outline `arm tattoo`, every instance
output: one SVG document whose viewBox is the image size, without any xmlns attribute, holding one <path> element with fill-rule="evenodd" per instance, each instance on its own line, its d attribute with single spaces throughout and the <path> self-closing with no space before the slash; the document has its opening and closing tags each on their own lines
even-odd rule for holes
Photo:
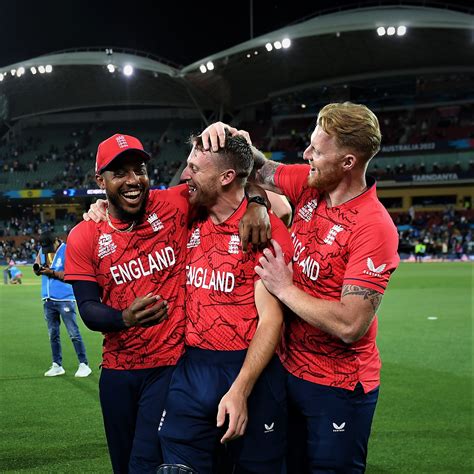
<svg viewBox="0 0 474 474">
<path fill-rule="evenodd" d="M 254 147 L 252 145 L 252 149 L 254 161 L 254 167 L 250 176 L 249 179 L 253 180 L 257 183 L 265 187 L 265 189 L 279 193 L 282 193 L 276 186 L 274 181 L 274 177 L 277 167 L 282 166 L 280 163 L 267 159 L 263 153 Z"/>
<path fill-rule="evenodd" d="M 364 300 L 369 300 L 373 308 L 375 314 L 381 302 L 382 294 L 374 290 L 368 288 L 355 285 L 344 285 L 342 289 L 342 297 L 349 295 L 353 295 L 362 296 Z"/>
</svg>

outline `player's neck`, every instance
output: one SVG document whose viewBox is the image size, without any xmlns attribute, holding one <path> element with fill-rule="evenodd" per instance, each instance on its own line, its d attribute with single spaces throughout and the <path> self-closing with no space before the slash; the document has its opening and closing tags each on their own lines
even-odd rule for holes
<svg viewBox="0 0 474 474">
<path fill-rule="evenodd" d="M 365 177 L 365 174 L 359 175 L 352 175 L 348 174 L 335 188 L 326 192 L 326 201 L 328 207 L 337 207 L 355 198 L 367 190 L 367 185 Z"/>
<path fill-rule="evenodd" d="M 208 213 L 211 220 L 214 224 L 220 224 L 226 221 L 238 208 L 241 204 L 244 197 L 244 190 L 241 188 L 234 190 L 221 194 L 218 198 L 216 203 L 208 209 Z"/>
</svg>

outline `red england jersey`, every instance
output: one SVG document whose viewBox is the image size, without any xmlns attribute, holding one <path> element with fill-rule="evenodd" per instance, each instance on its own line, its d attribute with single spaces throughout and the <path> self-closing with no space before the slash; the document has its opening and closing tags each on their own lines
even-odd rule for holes
<svg viewBox="0 0 474 474">
<path fill-rule="evenodd" d="M 130 232 L 117 232 L 107 223 L 81 222 L 68 234 L 65 275 L 66 281 L 83 280 L 97 282 L 102 290 L 102 303 L 119 310 L 124 310 L 137 298 L 151 292 L 169 302 L 169 319 L 149 328 L 133 327 L 117 332 L 106 333 L 103 350 L 103 368 L 124 370 L 149 368 L 175 364 L 184 351 L 184 291 L 188 209 L 188 187 L 184 185 L 164 190 L 151 190 L 149 196 L 143 221 Z M 111 219 L 115 227 L 123 227 L 123 223 Z"/>
<path fill-rule="evenodd" d="M 239 236 L 239 223 L 247 208 L 247 203 L 245 199 L 237 210 L 222 224 L 214 224 L 210 218 L 195 224 L 189 238 L 188 245 L 186 295 L 185 309 L 186 315 L 186 345 L 205 349 L 229 351 L 247 349 L 255 333 L 258 320 L 258 315 L 254 298 L 254 283 L 259 278 L 254 269 L 263 253 L 257 250 L 252 249 L 243 254 Z M 288 263 L 291 259 L 293 249 L 289 234 L 283 223 L 271 213 L 272 237 L 282 246 Z"/>
<path fill-rule="evenodd" d="M 295 249 L 293 263 L 295 285 L 310 295 L 320 299 L 340 301 L 342 285 L 354 285 L 369 288 L 383 294 L 391 274 L 399 264 L 397 230 L 388 213 L 377 198 L 375 185 L 372 179 L 368 180 L 369 190 L 337 207 L 328 207 L 324 196 L 315 189 L 308 187 L 307 182 L 310 167 L 306 165 L 278 166 L 275 176 L 275 183 L 295 206 L 295 215 L 291 235 Z M 292 313 L 287 322 L 284 347 L 281 356 L 283 364 L 288 371 L 297 377 L 319 384 L 344 388 L 353 390 L 359 381 L 367 392 L 379 386 L 381 364 L 376 343 L 377 321 L 375 317 L 365 336 L 353 344 L 349 344 L 312 326 Z"/>
</svg>

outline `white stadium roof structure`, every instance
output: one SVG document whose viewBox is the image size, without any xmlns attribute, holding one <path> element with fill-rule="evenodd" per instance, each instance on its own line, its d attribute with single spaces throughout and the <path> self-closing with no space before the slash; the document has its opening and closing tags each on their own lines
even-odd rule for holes
<svg viewBox="0 0 474 474">
<path fill-rule="evenodd" d="M 113 48 L 113 55 L 104 48 L 58 52 L 1 68 L 3 79 L 0 83 L 0 115 L 3 100 L 4 117 L 11 121 L 46 113 L 90 109 L 138 107 L 196 108 L 200 110 L 235 110 L 253 104 L 263 103 L 278 95 L 332 84 L 407 75 L 458 73 L 474 73 L 474 9 L 462 9 L 444 4 L 424 1 L 422 6 L 399 2 L 395 5 L 376 5 L 324 13 L 224 50 L 184 67 L 144 54 Z M 29 68 L 41 66 L 53 66 L 53 74 L 32 74 Z M 400 26 L 406 27 L 406 35 L 387 34 L 389 26 L 396 30 Z M 275 48 L 275 43 L 285 38 L 292 42 L 289 48 Z M 127 78 L 122 73 L 126 63 L 134 67 L 134 75 Z M 199 69 L 211 60 L 214 68 L 204 73 Z M 110 63 L 117 69 L 112 74 L 106 69 Z M 380 37 L 376 30 L 382 26 L 386 33 Z M 18 78 L 19 68 L 26 71 Z M 271 52 L 266 49 L 267 43 L 272 45 Z"/>
</svg>

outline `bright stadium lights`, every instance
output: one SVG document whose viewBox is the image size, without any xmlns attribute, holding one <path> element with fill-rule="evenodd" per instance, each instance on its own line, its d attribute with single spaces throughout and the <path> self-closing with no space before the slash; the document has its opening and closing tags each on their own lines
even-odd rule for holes
<svg viewBox="0 0 474 474">
<path fill-rule="evenodd" d="M 25 68 L 23 67 L 19 67 L 16 73 L 17 78 L 18 77 L 21 77 L 25 72 Z"/>
<path fill-rule="evenodd" d="M 1 83 L 4 79 L 4 74 L 2 73 L 0 73 L 0 81 Z"/>
<path fill-rule="evenodd" d="M 207 69 L 205 65 L 203 64 L 201 64 L 199 68 L 201 72 L 202 74 L 203 72 L 203 74 L 207 72 Z"/>
<path fill-rule="evenodd" d="M 51 73 L 53 69 L 52 65 L 46 65 L 45 68 L 45 72 L 47 73 Z"/>
<path fill-rule="evenodd" d="M 40 74 L 44 74 L 45 72 L 45 67 L 41 65 L 38 68 L 38 70 Z"/>
<path fill-rule="evenodd" d="M 210 71 L 214 70 L 214 65 L 212 61 L 208 61 L 206 64 L 207 69 Z"/>
<path fill-rule="evenodd" d="M 113 64 L 109 64 L 108 63 L 107 68 L 110 73 L 114 73 L 115 71 L 115 66 Z"/>
<path fill-rule="evenodd" d="M 132 75 L 134 71 L 133 67 L 129 64 L 128 64 L 124 66 L 123 70 L 123 74 L 128 77 Z"/>
<path fill-rule="evenodd" d="M 251 54 L 249 52 L 246 56 L 247 58 L 251 58 Z"/>
<path fill-rule="evenodd" d="M 302 109 L 305 109 L 307 107 L 306 104 L 302 103 L 301 106 Z"/>
<path fill-rule="evenodd" d="M 392 36 L 394 35 L 396 30 L 395 31 L 395 27 L 391 26 L 387 28 L 387 34 L 388 36 Z"/>
<path fill-rule="evenodd" d="M 260 53 L 256 50 L 255 49 L 254 54 L 255 56 L 259 54 Z"/>
<path fill-rule="evenodd" d="M 282 45 L 280 41 L 275 41 L 273 44 L 274 48 L 278 50 L 282 48 Z"/>
<path fill-rule="evenodd" d="M 288 38 L 284 38 L 281 43 L 283 48 L 286 49 L 290 47 L 291 45 L 291 40 Z"/>
<path fill-rule="evenodd" d="M 273 47 L 271 43 L 266 43 L 265 47 L 268 52 L 272 51 Z"/>
<path fill-rule="evenodd" d="M 377 34 L 380 36 L 384 36 L 386 33 L 386 31 L 384 27 L 382 26 L 377 28 Z"/>
<path fill-rule="evenodd" d="M 406 34 L 406 26 L 402 25 L 397 28 L 397 34 L 398 36 L 402 36 Z"/>
<path fill-rule="evenodd" d="M 36 67 L 32 66 L 31 68 L 30 66 L 30 70 L 31 74 L 35 75 L 37 72 L 37 71 Z"/>
<path fill-rule="evenodd" d="M 11 69 L 10 72 L 12 76 L 15 76 L 16 72 L 16 69 Z"/>
</svg>

